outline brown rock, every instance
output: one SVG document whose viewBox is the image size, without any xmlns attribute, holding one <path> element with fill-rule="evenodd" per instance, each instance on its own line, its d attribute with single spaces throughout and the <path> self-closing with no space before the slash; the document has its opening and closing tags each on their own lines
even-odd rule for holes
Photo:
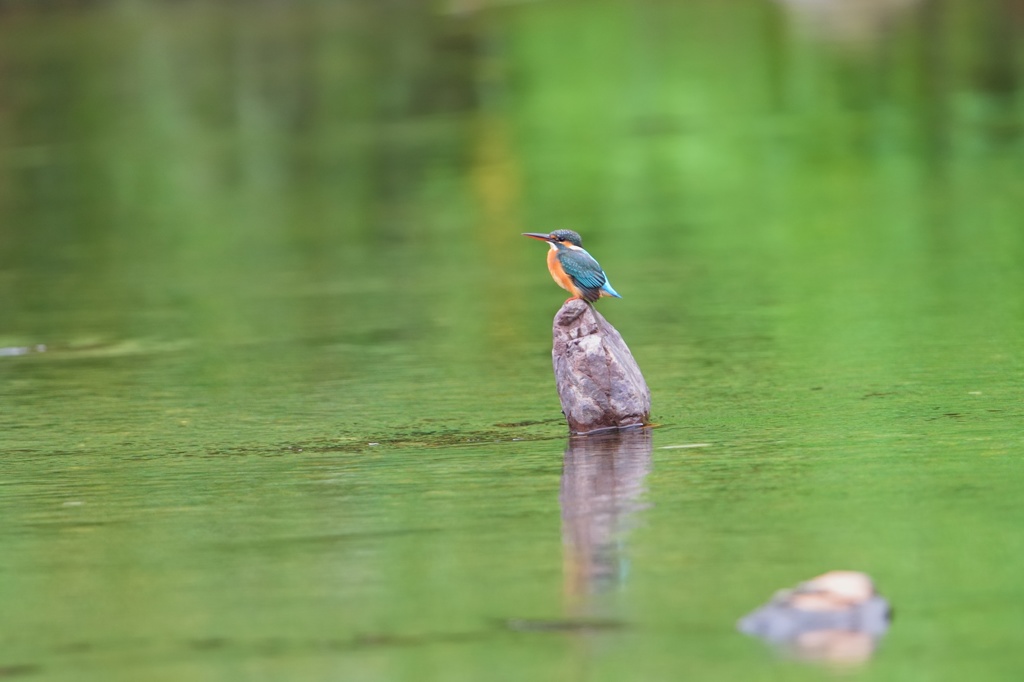
<svg viewBox="0 0 1024 682">
<path fill-rule="evenodd" d="M 602 429 L 631 427 L 650 423 L 650 393 L 639 368 L 618 331 L 589 304 L 579 299 L 572 299 L 565 303 L 554 318 L 552 356 L 557 388 L 565 417 L 572 433 L 580 434 Z"/>
</svg>

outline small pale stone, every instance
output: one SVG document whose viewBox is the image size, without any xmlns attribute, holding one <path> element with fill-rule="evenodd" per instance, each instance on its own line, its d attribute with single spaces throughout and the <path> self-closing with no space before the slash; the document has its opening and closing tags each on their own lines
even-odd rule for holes
<svg viewBox="0 0 1024 682">
<path fill-rule="evenodd" d="M 875 593 L 875 589 L 872 579 L 866 574 L 858 571 L 840 570 L 833 570 L 811 579 L 801 585 L 802 591 L 821 593 L 826 595 L 836 602 L 851 605 L 861 604 L 869 600 Z"/>
<path fill-rule="evenodd" d="M 571 432 L 584 433 L 603 429 L 639 426 L 650 422 L 650 392 L 639 368 L 618 331 L 590 305 L 578 298 L 565 303 L 554 318 L 552 356 L 556 384 L 563 410 Z"/>
<path fill-rule="evenodd" d="M 848 663 L 862 662 L 872 654 L 879 639 L 887 632 L 891 618 L 890 603 L 877 593 L 869 575 L 860 572 L 840 570 L 826 573 L 799 584 L 795 587 L 778 591 L 769 602 L 740 620 L 737 627 L 744 633 L 756 636 L 781 647 L 800 659 Z"/>
</svg>

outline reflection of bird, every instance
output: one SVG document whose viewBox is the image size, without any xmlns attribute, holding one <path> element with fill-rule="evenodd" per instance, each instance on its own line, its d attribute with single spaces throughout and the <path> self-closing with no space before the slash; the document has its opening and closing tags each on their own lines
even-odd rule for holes
<svg viewBox="0 0 1024 682">
<path fill-rule="evenodd" d="M 573 294 L 572 298 L 579 298 L 591 303 L 604 296 L 622 298 L 612 287 L 600 265 L 581 245 L 581 236 L 572 230 L 556 230 L 549 234 L 531 233 L 523 233 L 525 236 L 548 242 L 550 246 L 547 258 L 548 268 L 554 280 L 559 286 Z"/>
</svg>

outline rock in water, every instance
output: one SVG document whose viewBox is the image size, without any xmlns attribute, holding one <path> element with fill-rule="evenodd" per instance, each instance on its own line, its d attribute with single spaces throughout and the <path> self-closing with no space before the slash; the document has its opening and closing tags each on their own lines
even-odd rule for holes
<svg viewBox="0 0 1024 682">
<path fill-rule="evenodd" d="M 590 305 L 578 298 L 565 302 L 554 318 L 552 356 L 557 388 L 563 411 L 572 433 L 579 434 L 602 429 L 638 426 L 649 423 L 650 409 L 650 392 L 639 368 L 618 331 Z"/>
<path fill-rule="evenodd" d="M 877 593 L 869 575 L 855 571 L 839 570 L 826 573 L 789 589 L 778 591 L 769 602 L 739 621 L 738 627 L 742 632 L 759 637 L 798 659 L 848 664 L 864 662 L 873 655 L 879 641 L 887 632 L 891 618 L 890 604 Z"/>
</svg>

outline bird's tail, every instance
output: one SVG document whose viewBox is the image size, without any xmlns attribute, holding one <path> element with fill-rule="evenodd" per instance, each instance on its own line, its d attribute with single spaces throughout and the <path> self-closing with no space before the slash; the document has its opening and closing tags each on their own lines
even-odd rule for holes
<svg viewBox="0 0 1024 682">
<path fill-rule="evenodd" d="M 601 288 L 602 292 L 609 296 L 618 298 L 622 298 L 622 296 L 614 290 L 614 289 L 607 280 Z"/>
</svg>

